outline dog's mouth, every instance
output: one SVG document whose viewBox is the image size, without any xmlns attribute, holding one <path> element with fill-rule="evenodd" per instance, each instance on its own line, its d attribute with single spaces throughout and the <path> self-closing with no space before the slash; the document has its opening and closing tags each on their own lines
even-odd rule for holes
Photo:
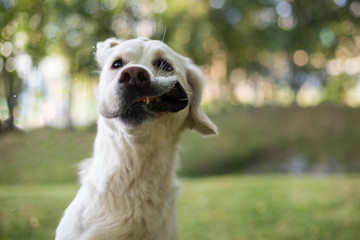
<svg viewBox="0 0 360 240">
<path fill-rule="evenodd" d="M 152 80 L 139 87 L 135 87 L 127 86 L 129 87 L 120 86 L 118 92 L 120 101 L 117 109 L 110 111 L 100 106 L 100 114 L 106 118 L 117 118 L 129 125 L 136 126 L 148 119 L 158 116 L 158 113 L 172 113 L 179 112 L 187 106 L 189 101 L 187 93 L 180 83 L 175 77 L 169 78 L 163 78 L 159 77 Z"/>
<path fill-rule="evenodd" d="M 185 108 L 188 104 L 188 97 L 186 91 L 181 85 L 178 81 L 176 81 L 173 87 L 166 91 L 165 93 L 158 96 L 146 96 L 138 98 L 135 102 L 135 104 L 142 104 L 148 107 L 149 110 L 153 112 L 177 112 Z"/>
</svg>

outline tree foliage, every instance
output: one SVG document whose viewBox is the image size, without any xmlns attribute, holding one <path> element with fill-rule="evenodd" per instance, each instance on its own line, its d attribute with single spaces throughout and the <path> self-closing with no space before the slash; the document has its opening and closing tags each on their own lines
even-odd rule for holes
<svg viewBox="0 0 360 240">
<path fill-rule="evenodd" d="M 226 81 L 234 69 L 245 69 L 248 76 L 255 73 L 265 76 L 270 76 L 275 84 L 288 85 L 296 93 L 307 80 L 306 75 L 313 73 L 320 77 L 321 84 L 326 85 L 329 72 L 326 67 L 330 59 L 340 59 L 343 65 L 346 60 L 358 57 L 360 53 L 360 31 L 359 26 L 360 2 L 348 0 L 300 0 L 245 0 L 241 1 L 227 0 L 176 0 L 172 1 L 160 0 L 117 1 L 113 0 L 51 0 L 39 1 L 1 0 L 0 5 L 0 53 L 1 87 L 5 93 L 0 93 L 0 97 L 7 100 L 10 123 L 13 118 L 13 109 L 16 103 L 11 97 L 20 93 L 23 76 L 18 70 L 17 57 L 23 54 L 30 55 L 33 68 L 38 67 L 43 59 L 54 54 L 63 56 L 66 60 L 68 73 L 66 77 L 69 82 L 69 96 L 71 96 L 71 84 L 76 73 L 90 75 L 97 68 L 93 55 L 96 43 L 110 37 L 129 38 L 145 35 L 166 42 L 177 51 L 192 58 L 197 63 L 203 65 L 211 65 L 214 59 L 221 53 L 226 59 L 226 76 L 218 81 Z M 274 69 L 274 65 L 281 60 L 278 56 L 285 56 L 286 72 L 279 75 Z M 348 71 L 353 79 L 359 74 L 359 66 L 357 71 Z M 72 97 L 68 97 L 69 105 Z"/>
</svg>

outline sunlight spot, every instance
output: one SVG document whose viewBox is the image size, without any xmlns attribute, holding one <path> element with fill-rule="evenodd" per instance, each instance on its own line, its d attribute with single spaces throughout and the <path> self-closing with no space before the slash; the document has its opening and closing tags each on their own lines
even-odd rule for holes
<svg viewBox="0 0 360 240">
<path fill-rule="evenodd" d="M 356 17 L 360 17 L 360 2 L 356 1 L 355 1 L 351 3 L 350 6 L 350 10 L 353 16 Z"/>
<path fill-rule="evenodd" d="M 75 47 L 79 46 L 82 42 L 82 38 L 78 32 L 78 31 L 73 30 L 75 31 L 71 31 L 67 33 L 65 38 L 66 40 L 67 45 L 70 47 Z"/>
<path fill-rule="evenodd" d="M 225 1 L 223 0 L 209 0 L 209 3 L 212 8 L 216 9 L 220 9 L 224 7 L 225 3 Z"/>
<path fill-rule="evenodd" d="M 341 60 L 335 59 L 334 60 L 330 60 L 326 65 L 326 69 L 327 73 L 334 76 L 334 75 L 338 75 L 342 73 L 343 71 L 343 64 Z"/>
<path fill-rule="evenodd" d="M 153 5 L 153 12 L 159 14 L 165 12 L 167 8 L 167 4 L 165 0 L 154 0 Z"/>
<path fill-rule="evenodd" d="M 21 75 L 24 75 L 29 74 L 32 69 L 32 61 L 30 55 L 26 54 L 20 54 L 22 55 L 18 55 L 15 60 L 15 64 L 17 72 Z"/>
<path fill-rule="evenodd" d="M 255 100 L 255 91 L 253 83 L 249 81 L 240 81 L 236 86 L 234 91 L 238 101 L 242 103 L 249 104 L 254 102 Z"/>
<path fill-rule="evenodd" d="M 278 18 L 278 26 L 283 30 L 289 31 L 294 29 L 295 28 L 297 23 L 295 18 L 292 16 L 282 17 L 282 16 Z"/>
<path fill-rule="evenodd" d="M 341 25 L 341 27 L 342 31 L 346 34 L 351 35 L 354 29 L 354 25 L 353 22 L 352 22 L 348 20 L 344 21 L 343 21 Z"/>
<path fill-rule="evenodd" d="M 277 4 L 276 8 L 276 12 L 277 12 L 279 16 L 284 17 L 288 17 L 292 15 L 292 7 L 288 2 L 284 1 L 281 1 Z"/>
<path fill-rule="evenodd" d="M 73 13 L 69 15 L 65 18 L 65 23 L 67 27 L 67 28 L 72 29 L 78 29 L 82 27 L 84 23 L 84 21 L 83 16 L 77 13 Z"/>
<path fill-rule="evenodd" d="M 63 77 L 67 71 L 67 68 L 66 63 L 64 59 L 58 56 L 48 56 L 50 57 L 45 57 L 40 63 L 40 68 L 41 72 L 45 78 L 50 79 L 55 79 Z"/>
<path fill-rule="evenodd" d="M 293 60 L 296 65 L 301 67 L 306 65 L 308 62 L 309 58 L 307 52 L 303 50 L 299 50 L 295 51 L 295 52 L 293 56 Z"/>
<path fill-rule="evenodd" d="M 22 31 L 17 32 L 14 36 L 14 46 L 20 49 L 23 49 L 26 44 L 28 40 L 28 36 L 26 32 Z"/>
<path fill-rule="evenodd" d="M 11 58 L 8 58 L 5 63 L 5 70 L 9 72 L 13 72 L 15 69 L 15 60 L 12 56 Z"/>
<path fill-rule="evenodd" d="M 136 27 L 137 35 L 137 36 L 146 37 L 151 37 L 151 36 L 153 32 L 153 25 L 151 21 L 145 20 L 143 20 L 139 22 Z"/>
<path fill-rule="evenodd" d="M 310 62 L 312 66 L 318 69 L 320 69 L 324 67 L 326 62 L 326 56 L 325 58 L 324 54 L 320 53 L 316 53 L 312 55 L 310 59 Z"/>
<path fill-rule="evenodd" d="M 335 42 L 335 36 L 332 30 L 328 28 L 325 28 L 321 30 L 319 36 L 321 41 L 325 47 L 331 47 Z"/>
<path fill-rule="evenodd" d="M 89 14 L 94 15 L 100 8 L 99 3 L 95 0 L 88 0 L 84 3 L 83 7 L 85 11 Z"/>
<path fill-rule="evenodd" d="M 344 69 L 345 73 L 347 73 L 349 75 L 353 75 L 359 72 L 359 61 L 356 59 L 349 59 L 344 62 Z"/>
<path fill-rule="evenodd" d="M 307 82 L 303 84 L 299 92 L 298 91 L 297 99 L 296 99 L 299 106 L 305 107 L 314 106 L 320 103 L 321 99 L 321 97 L 320 92 L 316 86 L 314 86 L 311 82 Z"/>
<path fill-rule="evenodd" d="M 39 70 L 37 69 L 33 69 L 29 74 L 28 73 L 24 79 L 25 82 L 29 87 L 30 88 L 36 89 L 41 87 L 41 74 Z"/>
<path fill-rule="evenodd" d="M 103 5 L 106 10 L 112 10 L 118 5 L 119 1 L 117 0 L 104 0 Z"/>
<path fill-rule="evenodd" d="M 240 22 L 242 16 L 240 11 L 236 8 L 232 8 L 228 10 L 226 14 L 226 18 L 229 23 L 235 25 L 233 24 L 238 24 L 236 23 Z"/>
<path fill-rule="evenodd" d="M 118 17 L 114 19 L 111 25 L 111 29 L 117 34 L 117 36 L 121 38 L 128 37 L 132 34 L 132 31 L 131 24 L 126 18 L 122 17 Z"/>
<path fill-rule="evenodd" d="M 356 89 L 350 89 L 345 92 L 345 94 L 344 99 L 346 104 L 349 106 L 353 107 L 357 107 L 358 105 L 358 98 L 357 94 Z"/>
<path fill-rule="evenodd" d="M 271 8 L 266 8 L 262 9 L 259 15 L 261 20 L 263 21 L 263 23 L 268 25 L 274 22 L 275 20 L 275 13 L 273 9 Z"/>
<path fill-rule="evenodd" d="M 344 7 L 346 5 L 347 1 L 348 0 L 333 0 L 333 1 L 336 5 L 340 7 Z"/>
<path fill-rule="evenodd" d="M 11 42 L 6 42 L 1 45 L 1 49 L 0 49 L 3 56 L 5 57 L 9 57 L 11 54 L 13 50 L 13 47 Z"/>
<path fill-rule="evenodd" d="M 276 103 L 280 105 L 281 106 L 285 107 L 291 105 L 292 101 L 293 101 L 294 95 L 293 91 L 288 87 L 281 87 L 283 88 L 278 88 L 276 92 L 275 93 L 275 97 Z"/>
<path fill-rule="evenodd" d="M 55 118 L 56 114 L 56 108 L 53 104 L 49 103 L 48 103 L 43 106 L 43 118 L 46 122 L 50 121 Z"/>
</svg>

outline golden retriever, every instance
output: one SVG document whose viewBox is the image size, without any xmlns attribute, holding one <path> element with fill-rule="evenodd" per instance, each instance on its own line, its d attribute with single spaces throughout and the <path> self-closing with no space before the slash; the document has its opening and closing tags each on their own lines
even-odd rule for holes
<svg viewBox="0 0 360 240">
<path fill-rule="evenodd" d="M 178 54 L 162 42 L 145 38 L 126 40 L 111 38 L 97 44 L 96 58 L 101 69 L 99 85 L 97 91 L 99 110 L 98 128 L 92 158 L 81 165 L 80 176 L 81 186 L 75 198 L 66 210 L 56 232 L 56 240 L 174 240 L 178 238 L 176 214 L 176 201 L 179 189 L 176 177 L 177 155 L 177 146 L 181 132 L 187 129 L 193 129 L 203 135 L 217 134 L 217 129 L 203 111 L 200 104 L 204 81 L 201 70 L 188 59 Z"/>
</svg>

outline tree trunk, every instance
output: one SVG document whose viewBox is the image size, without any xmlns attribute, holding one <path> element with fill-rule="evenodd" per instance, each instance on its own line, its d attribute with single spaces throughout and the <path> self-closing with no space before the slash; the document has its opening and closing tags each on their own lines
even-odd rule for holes
<svg viewBox="0 0 360 240">
<path fill-rule="evenodd" d="M 1 127 L 5 130 L 13 130 L 15 129 L 14 118 L 14 114 L 13 110 L 16 105 L 17 101 L 16 102 L 15 87 L 15 81 L 17 81 L 13 79 L 12 80 L 10 75 L 7 71 L 3 70 L 2 73 L 2 78 L 4 86 L 5 96 L 8 109 L 9 116 L 7 120 L 5 120 L 5 127 Z"/>
<path fill-rule="evenodd" d="M 292 105 L 294 106 L 298 106 L 297 100 L 297 96 L 300 89 L 302 85 L 301 76 L 300 78 L 299 73 L 298 68 L 297 68 L 292 60 L 290 60 L 290 69 L 291 73 L 290 80 L 290 86 L 294 94 Z"/>
<path fill-rule="evenodd" d="M 65 125 L 65 129 L 70 131 L 73 130 L 73 124 L 71 116 L 72 97 L 72 74 L 68 74 L 67 78 L 66 76 L 67 93 L 68 93 L 66 97 L 66 117 L 65 121 L 66 121 Z"/>
</svg>

